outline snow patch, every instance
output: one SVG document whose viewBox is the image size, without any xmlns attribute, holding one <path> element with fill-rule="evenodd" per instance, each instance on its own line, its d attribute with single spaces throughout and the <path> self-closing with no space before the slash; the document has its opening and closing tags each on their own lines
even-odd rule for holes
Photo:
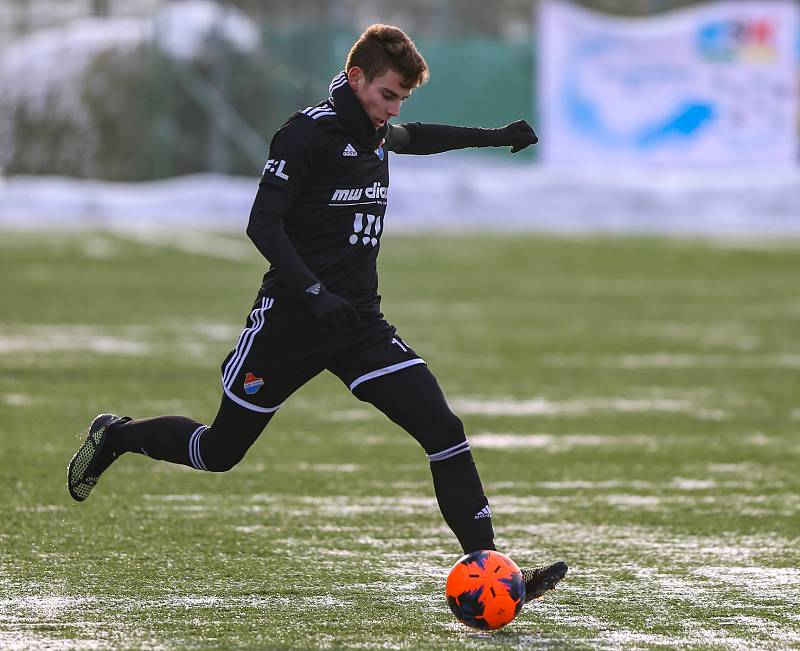
<svg viewBox="0 0 800 651">
<path fill-rule="evenodd" d="M 24 332 L 0 332 L 0 355 L 14 355 L 24 352 L 41 353 L 59 351 L 77 352 L 81 351 L 99 354 L 139 356 L 150 353 L 151 347 L 147 343 L 105 334 L 101 328 L 84 325 L 61 325 L 53 326 L 33 325 L 25 327 Z"/>
<path fill-rule="evenodd" d="M 240 262 L 248 263 L 258 259 L 258 255 L 252 244 L 246 242 L 242 239 L 235 239 L 204 232 L 142 222 L 125 226 L 117 225 L 111 229 L 119 237 L 156 247 L 172 249 L 188 253 Z"/>
<path fill-rule="evenodd" d="M 34 405 L 36 401 L 33 395 L 18 393 L 8 393 L 3 395 L 2 400 L 4 404 L 16 407 L 25 407 Z M 0 342 L 2 342 L 1 337 Z"/>
<path fill-rule="evenodd" d="M 625 507 L 632 507 L 645 508 L 649 510 L 660 507 L 662 502 L 661 498 L 657 496 L 649 495 L 615 494 L 605 496 L 605 500 L 612 506 Z"/>
<path fill-rule="evenodd" d="M 77 80 L 94 57 L 107 50 L 125 51 L 137 47 L 152 37 L 152 20 L 136 18 L 96 18 L 88 17 L 75 20 L 64 26 L 35 31 L 5 47 L 0 56 L 0 88 L 6 101 L 23 102 L 32 110 L 38 112 L 49 110 L 57 113 L 64 112 L 77 117 L 80 110 L 80 98 L 78 93 L 68 87 Z M 61 103 L 55 106 L 51 104 L 54 100 Z"/>
<path fill-rule="evenodd" d="M 800 354 L 763 354 L 742 352 L 738 354 L 671 353 L 663 352 L 654 352 L 645 354 L 626 354 L 615 356 L 604 355 L 595 357 L 579 354 L 547 354 L 540 357 L 540 363 L 561 367 L 566 366 L 585 367 L 585 366 L 632 370 L 669 368 L 674 369 L 713 368 L 751 368 L 756 369 L 777 367 L 781 368 L 796 369 L 800 368 Z"/>
<path fill-rule="evenodd" d="M 538 231 L 561 233 L 650 233 L 731 237 L 800 237 L 800 169 L 764 174 L 725 171 L 695 179 L 695 173 L 686 173 L 666 189 L 650 176 L 635 188 L 616 177 L 544 168 L 525 164 L 509 165 L 479 157 L 464 157 L 452 152 L 426 160 L 420 157 L 395 157 L 392 162 L 392 199 L 387 216 L 387 227 L 395 231 L 465 230 Z M 257 180 L 204 174 L 148 183 L 110 183 L 74 180 L 60 177 L 13 177 L 0 182 L 0 227 L 25 229 L 95 227 L 135 221 L 156 222 L 164 226 L 224 229 L 243 233 L 257 187 Z M 725 186 L 714 202 L 708 198 L 719 183 Z M 740 185 L 726 186 L 729 175 Z"/>
<path fill-rule="evenodd" d="M 321 473 L 352 473 L 361 469 L 361 465 L 357 464 L 329 464 L 321 463 L 311 464 L 302 462 L 297 464 L 297 469 L 302 472 Z"/>
<path fill-rule="evenodd" d="M 83 651 L 109 649 L 109 643 L 105 636 L 99 640 L 51 637 L 44 634 L 31 631 L 0 631 L 0 647 L 6 651 L 29 651 L 33 649 L 46 649 L 50 651 Z M 155 649 L 160 647 L 147 647 Z"/>
<path fill-rule="evenodd" d="M 590 434 L 570 435 L 498 433 L 485 432 L 469 436 L 470 446 L 475 448 L 504 449 L 537 448 L 549 451 L 561 451 L 577 447 L 587 446 L 626 445 L 636 442 L 651 445 L 654 439 L 647 437 L 632 437 L 628 436 L 620 437 L 594 435 Z"/>
<path fill-rule="evenodd" d="M 626 398 L 591 398 L 560 401 L 552 401 L 542 397 L 523 400 L 508 397 L 500 398 L 479 398 L 457 397 L 449 402 L 455 411 L 473 415 L 506 416 L 561 415 L 577 415 L 600 411 L 611 411 L 627 413 L 650 412 L 692 412 L 693 406 L 689 401 L 681 399 L 655 398 L 638 399 Z"/>
<path fill-rule="evenodd" d="M 346 422 L 358 422 L 367 421 L 375 418 L 374 412 L 364 409 L 345 409 L 331 412 L 326 415 L 326 420 Z"/>
<path fill-rule="evenodd" d="M 562 481 L 551 481 L 535 482 L 534 486 L 541 488 L 556 490 L 596 490 L 610 488 L 626 488 L 634 490 L 652 490 L 653 486 L 651 482 L 636 480 L 627 481 L 619 480 L 589 481 L 587 480 L 566 480 Z"/>
<path fill-rule="evenodd" d="M 695 490 L 708 490 L 717 487 L 717 482 L 713 480 L 707 480 L 689 479 L 680 477 L 676 477 L 670 482 L 670 487 L 682 490 L 690 491 Z"/>
<path fill-rule="evenodd" d="M 165 5 L 155 16 L 155 33 L 160 47 L 178 59 L 196 59 L 208 54 L 205 47 L 209 41 L 221 40 L 240 53 L 247 53 L 255 50 L 259 46 L 260 38 L 257 26 L 245 14 L 229 4 L 222 4 L 205 0 L 182 0 Z"/>
<path fill-rule="evenodd" d="M 704 566 L 693 571 L 697 574 L 712 579 L 718 580 L 736 587 L 746 587 L 750 590 L 754 590 L 763 596 L 765 592 L 769 594 L 779 593 L 783 594 L 782 589 L 788 587 L 797 589 L 800 584 L 800 569 L 789 567 L 747 567 L 725 566 Z"/>
</svg>

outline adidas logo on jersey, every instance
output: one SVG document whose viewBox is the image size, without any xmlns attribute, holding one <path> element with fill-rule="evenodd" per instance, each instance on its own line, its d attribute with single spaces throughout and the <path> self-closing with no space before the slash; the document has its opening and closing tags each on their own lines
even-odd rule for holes
<svg viewBox="0 0 800 651">
<path fill-rule="evenodd" d="M 474 519 L 479 520 L 477 519 L 489 518 L 492 516 L 491 511 L 488 505 L 485 506 L 485 507 L 474 516 Z"/>
<path fill-rule="evenodd" d="M 348 143 L 342 153 L 342 156 L 349 157 L 354 157 L 358 155 L 357 151 L 355 149 L 352 145 L 353 144 Z"/>
</svg>

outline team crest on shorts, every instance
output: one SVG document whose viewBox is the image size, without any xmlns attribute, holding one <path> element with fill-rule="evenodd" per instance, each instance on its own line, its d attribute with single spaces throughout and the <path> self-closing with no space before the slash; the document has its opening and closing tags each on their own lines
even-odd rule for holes
<svg viewBox="0 0 800 651">
<path fill-rule="evenodd" d="M 264 380 L 262 378 L 255 376 L 252 372 L 247 372 L 244 382 L 244 388 L 245 392 L 249 395 L 255 394 L 264 384 Z"/>
</svg>

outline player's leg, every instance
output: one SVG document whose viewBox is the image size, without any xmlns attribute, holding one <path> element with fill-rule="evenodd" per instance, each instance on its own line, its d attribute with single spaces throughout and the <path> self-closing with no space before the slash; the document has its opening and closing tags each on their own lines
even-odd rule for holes
<svg viewBox="0 0 800 651">
<path fill-rule="evenodd" d="M 208 426 L 183 416 L 163 416 L 136 420 L 106 414 L 98 416 L 92 423 L 86 440 L 73 457 L 69 465 L 67 483 L 70 494 L 78 501 L 83 501 L 93 489 L 102 473 L 125 452 L 134 452 L 156 459 L 189 466 L 204 471 L 227 471 L 238 463 L 269 422 L 275 412 L 256 412 L 239 405 L 223 395 L 218 412 L 212 424 Z"/>
<path fill-rule="evenodd" d="M 331 358 L 328 369 L 338 376 L 360 400 L 371 403 L 416 439 L 428 455 L 437 500 L 443 516 L 466 552 L 482 549 L 494 549 L 491 513 L 460 419 L 452 413 L 436 380 L 421 358 L 397 335 L 395 327 L 379 317 L 363 323 L 346 341 L 337 355 Z"/>
<path fill-rule="evenodd" d="M 374 405 L 414 437 L 427 452 L 438 502 L 444 518 L 457 537 L 465 553 L 481 549 L 495 549 L 490 509 L 460 419 L 452 413 L 434 376 L 425 365 L 416 365 L 360 383 L 353 391 L 358 398 Z M 554 589 L 567 573 L 567 564 L 560 561 L 552 564 L 522 570 L 526 591 L 526 602 L 540 597 Z"/>
<path fill-rule="evenodd" d="M 221 368 L 224 394 L 216 417 L 210 426 L 183 416 L 165 416 L 136 420 L 105 414 L 97 417 L 91 424 L 87 438 L 70 463 L 68 470 L 68 488 L 73 498 L 80 501 L 86 498 L 103 472 L 123 453 L 132 452 L 206 471 L 226 471 L 238 463 L 280 406 L 292 393 L 324 368 L 324 358 L 318 359 L 314 350 L 310 352 L 297 328 L 292 326 L 294 315 L 284 306 L 276 306 L 274 299 L 259 296 L 248 317 L 243 331 L 234 348 L 223 362 Z"/>
<path fill-rule="evenodd" d="M 480 549 L 495 549 L 491 513 L 461 421 L 450 409 L 436 379 L 421 359 L 396 333 L 395 329 L 384 321 L 378 320 L 361 328 L 363 332 L 327 367 L 344 382 L 359 399 L 371 403 L 413 436 L 423 447 L 428 457 L 438 502 L 444 517 L 466 553 Z M 564 578 L 568 567 L 564 562 L 523 570 L 527 600 L 538 598 Z"/>
<path fill-rule="evenodd" d="M 183 416 L 163 416 L 122 422 L 113 426 L 108 440 L 117 456 L 125 452 L 139 453 L 149 457 L 212 472 L 224 472 L 234 467 L 242 458 L 268 424 L 274 414 L 256 412 L 239 405 L 223 395 L 218 412 L 210 426 Z"/>
<path fill-rule="evenodd" d="M 460 419 L 450 410 L 436 379 L 425 364 L 418 364 L 362 382 L 352 390 L 356 397 L 375 406 L 394 422 L 411 434 L 425 450 L 429 461 L 435 492 L 443 517 L 458 539 L 465 553 L 481 549 L 495 549 L 490 508 Z"/>
</svg>

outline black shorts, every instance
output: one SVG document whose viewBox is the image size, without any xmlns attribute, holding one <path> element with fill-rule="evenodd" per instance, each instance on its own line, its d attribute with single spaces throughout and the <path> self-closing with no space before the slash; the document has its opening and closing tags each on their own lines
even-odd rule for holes
<svg viewBox="0 0 800 651">
<path fill-rule="evenodd" d="M 222 363 L 222 382 L 225 395 L 238 404 L 257 412 L 274 412 L 296 390 L 324 370 L 332 371 L 352 392 L 360 383 L 424 362 L 397 334 L 395 327 L 386 321 L 381 314 L 365 319 L 356 327 L 343 333 L 332 334 L 320 328 L 303 304 L 289 303 L 264 297 L 257 300 L 235 347 Z"/>
</svg>

